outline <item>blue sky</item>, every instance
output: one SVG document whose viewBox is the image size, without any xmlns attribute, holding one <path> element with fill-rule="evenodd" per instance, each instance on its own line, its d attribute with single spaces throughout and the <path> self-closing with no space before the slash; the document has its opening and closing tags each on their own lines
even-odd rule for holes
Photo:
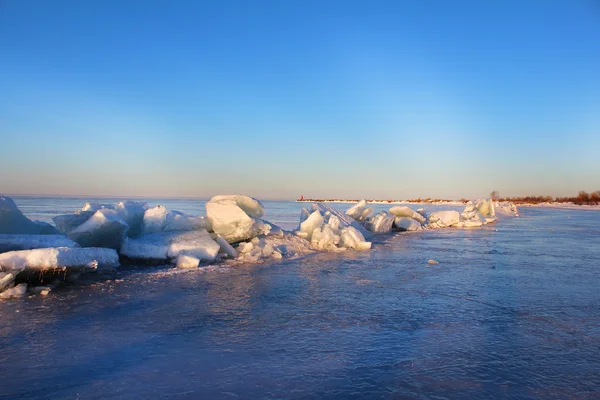
<svg viewBox="0 0 600 400">
<path fill-rule="evenodd" d="M 590 0 L 540 1 L 135 1 L 53 1 L 3 0 L 0 9 L 0 192 L 11 194 L 43 194 L 206 197 L 219 193 L 242 193 L 265 199 L 304 196 L 395 198 L 432 197 L 453 198 L 482 196 L 495 189 L 506 195 L 546 194 L 567 195 L 600 189 L 600 2 Z"/>
</svg>

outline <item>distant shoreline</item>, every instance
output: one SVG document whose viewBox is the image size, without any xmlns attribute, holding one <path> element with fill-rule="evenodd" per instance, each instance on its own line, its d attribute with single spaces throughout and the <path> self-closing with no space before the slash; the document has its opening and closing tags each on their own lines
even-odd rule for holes
<svg viewBox="0 0 600 400">
<path fill-rule="evenodd" d="M 532 203 L 525 203 L 513 202 L 517 207 L 540 208 L 548 208 L 570 210 L 581 210 L 600 211 L 600 205 L 581 205 L 570 202 L 560 203 L 562 202 Z M 366 199 L 367 203 L 372 204 L 416 204 L 439 205 L 461 206 L 465 205 L 467 201 L 457 200 L 458 201 L 446 200 L 435 200 L 431 201 L 423 200 L 371 200 Z M 361 200 L 324 199 L 297 199 L 296 202 L 303 203 L 313 203 L 317 202 L 328 203 L 344 203 L 348 204 L 357 203 Z"/>
<path fill-rule="evenodd" d="M 521 203 L 515 203 L 516 207 L 539 208 L 547 208 L 567 210 L 583 210 L 596 211 L 600 211 L 600 205 L 580 205 L 572 203 L 541 203 L 537 204 Z"/>
<path fill-rule="evenodd" d="M 430 204 L 437 205 L 435 204 L 444 205 L 465 205 L 467 201 L 436 200 L 431 201 L 423 200 L 373 200 L 365 199 L 367 203 L 372 204 Z M 362 200 L 331 199 L 296 199 L 296 202 L 317 203 L 357 203 Z"/>
</svg>

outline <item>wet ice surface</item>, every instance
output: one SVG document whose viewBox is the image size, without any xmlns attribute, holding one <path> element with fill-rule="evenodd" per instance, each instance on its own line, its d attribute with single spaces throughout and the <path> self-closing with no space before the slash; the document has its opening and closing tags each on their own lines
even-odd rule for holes
<svg viewBox="0 0 600 400">
<path fill-rule="evenodd" d="M 123 269 L 120 281 L 53 291 L 49 297 L 0 302 L 0 397 L 11 398 L 319 398 L 431 398 L 530 399 L 600 398 L 600 297 L 598 273 L 600 266 L 600 212 L 523 209 L 521 218 L 503 219 L 497 224 L 474 230 L 443 230 L 386 236 L 370 251 L 313 255 L 299 260 L 233 268 L 217 268 L 211 272 L 176 271 L 163 267 Z M 427 265 L 429 258 L 439 261 L 439 265 Z"/>
</svg>

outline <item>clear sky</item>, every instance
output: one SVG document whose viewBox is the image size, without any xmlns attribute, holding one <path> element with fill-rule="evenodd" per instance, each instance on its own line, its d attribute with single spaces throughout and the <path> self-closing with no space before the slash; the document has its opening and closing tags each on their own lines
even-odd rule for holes
<svg viewBox="0 0 600 400">
<path fill-rule="evenodd" d="M 309 1 L 118 1 L 0 0 L 0 192 L 11 194 L 58 194 L 207 197 L 219 193 L 245 193 L 262 199 L 307 197 L 398 198 L 428 197 L 453 198 L 482 196 L 495 189 L 503 195 L 547 194 L 572 196 L 579 190 L 600 190 L 600 1 L 591 0 L 489 1 Z"/>
</svg>

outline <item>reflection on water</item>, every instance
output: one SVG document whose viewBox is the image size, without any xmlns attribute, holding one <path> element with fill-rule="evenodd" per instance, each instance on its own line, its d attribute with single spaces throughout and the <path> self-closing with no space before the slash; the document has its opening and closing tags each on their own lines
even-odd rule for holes
<svg viewBox="0 0 600 400">
<path fill-rule="evenodd" d="M 498 225 L 476 230 L 446 230 L 381 237 L 372 252 L 321 254 L 286 262 L 223 269 L 205 274 L 194 270 L 174 274 L 165 267 L 122 270 L 121 281 L 58 290 L 46 298 L 36 297 L 0 303 L 0 396 L 7 398 L 231 398 L 361 398 L 600 399 L 600 296 L 597 270 L 600 265 L 600 212 L 523 209 L 522 218 L 502 220 Z M 280 204 L 281 222 L 295 223 L 299 204 Z M 439 265 L 427 265 L 430 258 L 440 261 Z"/>
</svg>

